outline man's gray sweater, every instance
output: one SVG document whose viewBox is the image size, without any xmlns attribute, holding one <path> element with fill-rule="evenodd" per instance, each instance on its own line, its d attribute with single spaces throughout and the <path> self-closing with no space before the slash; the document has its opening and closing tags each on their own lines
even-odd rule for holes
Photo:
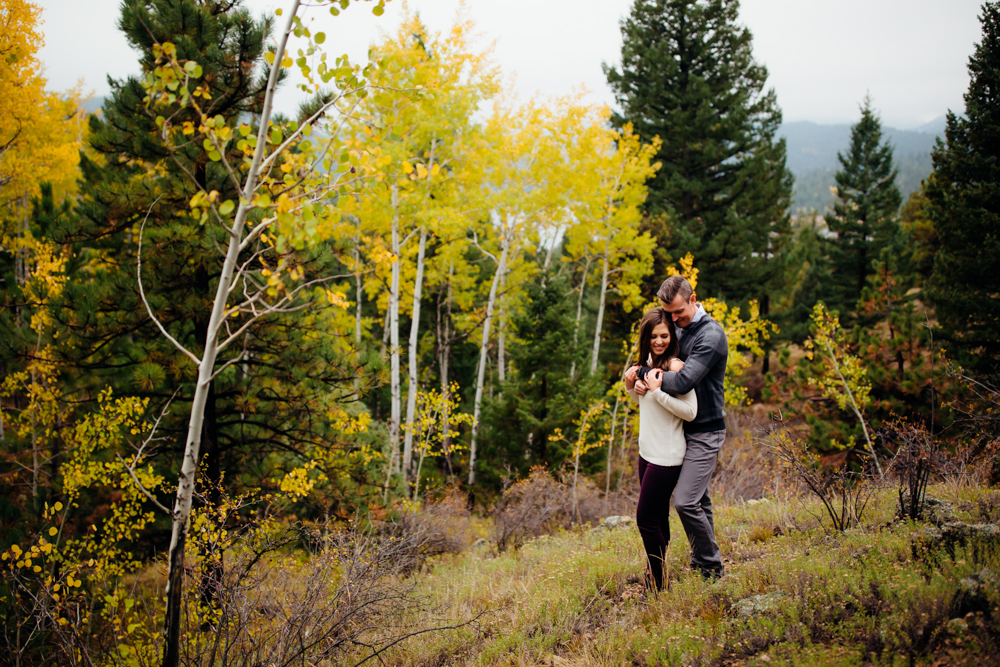
<svg viewBox="0 0 1000 667">
<path fill-rule="evenodd" d="M 725 430 L 724 414 L 724 378 L 728 355 L 728 344 L 725 332 L 721 325 L 706 313 L 683 329 L 683 335 L 679 336 L 679 359 L 685 363 L 680 373 L 663 373 L 661 390 L 676 395 L 682 395 L 694 388 L 698 402 L 698 411 L 695 419 L 685 424 L 685 433 L 699 433 Z"/>
</svg>

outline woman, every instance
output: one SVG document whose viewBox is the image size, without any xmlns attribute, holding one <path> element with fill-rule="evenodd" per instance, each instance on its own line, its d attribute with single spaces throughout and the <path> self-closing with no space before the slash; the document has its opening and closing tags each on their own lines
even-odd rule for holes
<svg viewBox="0 0 1000 667">
<path fill-rule="evenodd" d="M 648 559 L 648 584 L 661 591 L 663 587 L 663 563 L 669 538 L 669 508 L 670 498 L 678 480 L 686 448 L 682 421 L 691 421 L 697 415 L 697 399 L 693 390 L 680 397 L 673 397 L 660 390 L 663 371 L 678 372 L 684 365 L 676 356 L 679 348 L 671 315 L 658 306 L 646 313 L 639 326 L 639 359 L 649 367 L 633 366 L 626 371 L 624 378 L 629 396 L 638 404 L 640 416 L 639 443 L 639 466 L 640 490 L 637 511 L 637 523 Z M 644 382 L 647 388 L 644 395 L 638 396 L 635 391 L 636 382 Z"/>
</svg>

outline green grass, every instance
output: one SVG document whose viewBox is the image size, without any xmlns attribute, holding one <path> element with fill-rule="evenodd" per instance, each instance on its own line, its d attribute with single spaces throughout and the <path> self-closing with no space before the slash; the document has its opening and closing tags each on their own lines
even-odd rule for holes
<svg viewBox="0 0 1000 667">
<path fill-rule="evenodd" d="M 729 576 L 711 585 L 688 570 L 688 543 L 674 514 L 668 559 L 670 590 L 644 600 L 639 581 L 645 559 L 635 526 L 597 534 L 584 527 L 533 540 L 518 551 L 495 556 L 486 546 L 431 561 L 419 576 L 418 590 L 427 600 L 427 614 L 412 619 L 413 628 L 456 624 L 479 616 L 477 623 L 459 629 L 426 634 L 391 649 L 382 657 L 388 665 L 824 665 L 994 664 L 1000 652 L 1000 591 L 987 591 L 988 605 L 965 613 L 958 601 L 959 580 L 986 567 L 1000 573 L 1000 544 L 957 549 L 953 558 L 943 553 L 927 562 L 913 559 L 910 536 L 923 525 L 893 520 L 896 491 L 887 489 L 879 494 L 865 514 L 863 526 L 841 534 L 830 531 L 820 506 L 805 498 L 716 508 L 716 531 Z M 1000 520 L 1000 494 L 983 489 L 937 487 L 930 494 L 956 502 L 960 521 Z M 778 590 L 787 596 L 773 611 L 749 618 L 740 617 L 732 608 L 737 600 Z"/>
</svg>

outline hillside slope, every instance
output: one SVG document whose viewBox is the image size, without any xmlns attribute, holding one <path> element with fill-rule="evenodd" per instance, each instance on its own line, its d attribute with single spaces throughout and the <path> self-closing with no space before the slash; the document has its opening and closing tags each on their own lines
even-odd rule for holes
<svg viewBox="0 0 1000 667">
<path fill-rule="evenodd" d="M 638 581 L 644 557 L 635 525 L 612 530 L 583 528 L 537 539 L 517 551 L 496 556 L 484 545 L 434 561 L 418 585 L 431 611 L 412 619 L 413 628 L 477 621 L 459 629 L 427 634 L 384 653 L 385 664 L 432 665 L 738 665 L 989 664 L 1000 649 L 1000 578 L 1000 543 L 996 536 L 951 543 L 952 553 L 920 536 L 942 534 L 930 524 L 894 520 L 895 489 L 882 489 L 866 508 L 861 527 L 840 534 L 829 530 L 823 508 L 815 502 L 790 499 L 716 508 L 717 530 L 729 575 L 712 584 L 687 570 L 686 540 L 674 516 L 668 561 L 672 583 L 670 591 L 646 598 Z M 950 487 L 930 491 L 953 502 L 950 519 L 976 524 L 1000 521 L 1000 492 Z"/>
</svg>

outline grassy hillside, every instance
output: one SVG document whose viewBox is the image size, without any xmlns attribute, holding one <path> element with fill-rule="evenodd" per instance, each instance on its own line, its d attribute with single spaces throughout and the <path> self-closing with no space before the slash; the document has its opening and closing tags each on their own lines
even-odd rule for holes
<svg viewBox="0 0 1000 667">
<path fill-rule="evenodd" d="M 896 489 L 882 489 L 863 514 L 862 528 L 833 533 L 820 505 L 812 500 L 790 499 L 717 507 L 716 526 L 729 575 L 715 583 L 707 583 L 687 569 L 687 542 L 674 515 L 669 556 L 670 591 L 646 597 L 638 580 L 644 558 L 635 524 L 613 530 L 581 528 L 535 539 L 518 551 L 495 555 L 486 544 L 431 562 L 417 585 L 431 611 L 412 616 L 413 628 L 458 624 L 479 616 L 474 624 L 413 639 L 383 653 L 385 664 L 440 665 L 730 665 L 993 664 L 1000 647 L 1000 591 L 989 571 L 1000 573 L 1000 546 L 996 539 L 976 539 L 954 548 L 954 557 L 941 547 L 916 548 L 929 524 L 895 519 Z M 932 487 L 930 493 L 954 503 L 953 519 L 974 523 L 1000 521 L 1000 492 L 951 485 Z"/>
</svg>

